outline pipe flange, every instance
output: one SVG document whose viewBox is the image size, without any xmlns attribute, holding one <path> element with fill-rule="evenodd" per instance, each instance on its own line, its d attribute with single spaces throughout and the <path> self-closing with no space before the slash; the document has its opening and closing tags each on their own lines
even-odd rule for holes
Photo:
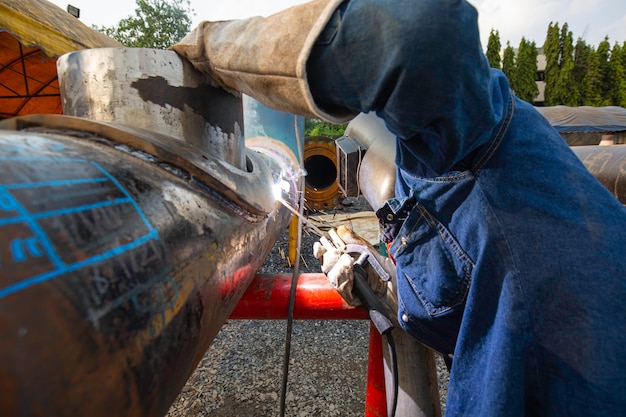
<svg viewBox="0 0 626 417">
<path fill-rule="evenodd" d="M 322 136 L 310 136 L 305 139 L 304 152 L 304 167 L 307 173 L 305 181 L 305 188 L 306 204 L 310 209 L 315 210 L 331 209 L 335 207 L 339 204 L 340 192 L 339 185 L 337 181 L 337 174 L 338 170 L 335 144 L 335 140 L 331 138 Z"/>
</svg>

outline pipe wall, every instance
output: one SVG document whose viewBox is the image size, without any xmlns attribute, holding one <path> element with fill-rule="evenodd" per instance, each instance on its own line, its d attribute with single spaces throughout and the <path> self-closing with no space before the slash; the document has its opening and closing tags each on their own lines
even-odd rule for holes
<svg viewBox="0 0 626 417">
<path fill-rule="evenodd" d="M 264 158 L 253 152 L 246 152 L 247 171 L 241 171 L 171 137 L 62 116 L 41 116 L 5 121 L 0 128 L 0 341 L 0 416 L 163 416 L 167 411 L 289 221 L 291 213 L 273 199 L 273 177 Z"/>
</svg>

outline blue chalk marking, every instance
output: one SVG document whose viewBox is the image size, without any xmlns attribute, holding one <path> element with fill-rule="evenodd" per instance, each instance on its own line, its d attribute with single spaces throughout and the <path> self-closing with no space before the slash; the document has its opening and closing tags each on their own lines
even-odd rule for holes
<svg viewBox="0 0 626 417">
<path fill-rule="evenodd" d="M 108 178 L 103 177 L 97 178 L 69 180 L 62 180 L 43 182 L 15 184 L 10 184 L 4 186 L 8 189 L 22 189 L 43 187 L 50 186 L 54 186 L 77 185 L 84 184 L 101 183 L 109 181 Z"/>
<path fill-rule="evenodd" d="M 63 215 L 76 213 L 80 212 L 104 207 L 108 207 L 118 205 L 132 203 L 132 200 L 128 198 L 118 198 L 118 199 L 79 206 L 46 212 L 30 214 L 30 217 L 37 220 Z M 0 226 L 19 223 L 25 220 L 21 217 L 12 217 L 10 218 L 0 219 Z"/>
<path fill-rule="evenodd" d="M 92 161 L 91 163 L 116 185 L 121 192 L 129 199 L 136 210 L 144 222 L 149 231 L 152 232 L 157 233 L 156 229 L 154 229 L 137 203 L 133 200 L 131 196 L 114 177 L 113 177 L 96 162 Z"/>
<path fill-rule="evenodd" d="M 34 285 L 42 283 L 53 279 L 59 276 L 72 272 L 99 262 L 107 260 L 131 250 L 153 239 L 158 239 L 158 235 L 151 232 L 129 243 L 112 249 L 79 262 L 69 265 L 65 265 L 62 267 L 22 281 L 4 288 L 0 290 L 0 299 L 12 294 L 26 289 Z"/>
<path fill-rule="evenodd" d="M 27 258 L 24 246 L 32 256 L 42 256 L 44 251 L 56 269 L 24 280 L 4 288 L 0 289 L 0 299 L 38 284 L 112 258 L 134 249 L 151 240 L 159 240 L 158 231 L 151 224 L 137 203 L 118 181 L 96 162 L 91 161 L 92 165 L 98 169 L 105 176 L 100 178 L 69 180 L 64 180 L 23 184 L 0 185 L 0 210 L 18 212 L 18 217 L 0 220 L 0 226 L 13 223 L 26 223 L 35 236 L 24 240 L 19 240 L 12 242 L 14 260 L 19 261 Z M 48 236 L 35 220 L 39 219 L 120 204 L 131 204 L 141 218 L 148 230 L 147 234 L 133 241 L 76 263 L 67 265 L 61 260 Z M 44 186 L 69 185 L 88 183 L 105 182 L 110 180 L 125 197 L 113 200 L 42 213 L 31 214 L 9 193 L 8 189 L 31 188 Z M 83 159 L 75 158 L 26 158 L 0 157 L 0 161 L 37 161 L 70 162 L 89 162 Z"/>
<path fill-rule="evenodd" d="M 14 202 L 11 196 L 9 196 L 2 194 L 4 195 L 0 195 L 0 210 L 3 211 L 14 211 Z"/>
<path fill-rule="evenodd" d="M 32 237 L 24 239 L 15 239 L 12 241 L 10 246 L 12 255 L 15 262 L 21 262 L 26 261 L 28 257 L 27 252 L 31 255 L 35 257 L 39 257 L 43 255 L 43 254 L 38 245 L 38 241 L 36 237 Z"/>
<path fill-rule="evenodd" d="M 32 216 L 16 199 L 12 197 L 4 187 L 0 185 L 0 195 L 1 195 L 13 201 L 14 208 L 20 216 L 23 222 L 28 225 L 38 241 L 41 245 L 49 258 L 56 268 L 60 268 L 64 266 L 64 264 L 54 248 L 53 244 L 49 239 L 47 235 Z"/>
</svg>

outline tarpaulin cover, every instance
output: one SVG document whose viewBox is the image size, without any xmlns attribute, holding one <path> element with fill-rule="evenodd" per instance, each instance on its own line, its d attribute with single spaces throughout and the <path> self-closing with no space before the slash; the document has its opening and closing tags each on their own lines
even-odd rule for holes
<svg viewBox="0 0 626 417">
<path fill-rule="evenodd" d="M 552 107 L 537 107 L 538 111 L 543 114 L 553 127 L 559 132 L 563 133 L 586 132 L 613 132 L 626 131 L 626 108 L 614 106 L 602 107 L 591 107 L 587 106 L 577 107 L 556 106 Z"/>
<path fill-rule="evenodd" d="M 105 47 L 121 47 L 121 44 L 101 33 L 88 27 L 67 12 L 46 0 L 0 0 L 0 120 L 17 115 L 38 113 L 45 114 L 61 114 L 61 103 L 56 68 L 56 57 L 69 52 L 88 48 Z"/>
</svg>

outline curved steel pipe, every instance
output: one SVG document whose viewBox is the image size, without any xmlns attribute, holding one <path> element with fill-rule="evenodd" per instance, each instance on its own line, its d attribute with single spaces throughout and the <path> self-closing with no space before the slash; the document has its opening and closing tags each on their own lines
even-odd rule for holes
<svg viewBox="0 0 626 417">
<path fill-rule="evenodd" d="M 194 69 L 191 64 L 172 51 L 138 48 L 98 48 L 73 52 L 60 57 L 57 62 L 60 88 L 64 115 L 79 117 L 151 130 L 185 141 L 221 160 L 225 161 L 240 169 L 245 169 L 245 158 L 241 99 L 211 85 L 207 77 Z"/>
<path fill-rule="evenodd" d="M 241 171 L 175 139 L 136 129 L 62 116 L 40 116 L 8 120 L 0 125 L 0 300 L 0 416 L 102 416 L 121 415 L 164 416 L 289 221 L 291 213 L 273 199 L 272 190 L 275 178 L 264 157 L 249 151 L 246 155 L 247 171 Z"/>
<path fill-rule="evenodd" d="M 359 172 L 359 184 L 362 192 L 374 210 L 380 208 L 386 200 L 394 196 L 395 170 L 395 137 L 386 127 L 383 120 L 372 113 L 358 115 L 348 126 L 345 134 L 356 139 L 368 148 L 363 158 Z M 590 172 L 615 196 L 626 205 L 626 146 L 615 145 L 613 146 L 571 146 L 572 151 L 579 157 Z"/>
<path fill-rule="evenodd" d="M 367 148 L 360 165 L 358 174 L 360 190 L 373 209 L 378 210 L 389 199 L 395 196 L 395 137 L 386 127 L 383 120 L 372 113 L 365 114 L 361 113 L 350 122 L 346 128 L 345 135 L 356 139 Z"/>
<path fill-rule="evenodd" d="M 623 203 L 626 204 L 626 145 L 614 145 L 610 146 L 575 146 L 571 148 L 591 173 L 615 196 Z"/>
</svg>

